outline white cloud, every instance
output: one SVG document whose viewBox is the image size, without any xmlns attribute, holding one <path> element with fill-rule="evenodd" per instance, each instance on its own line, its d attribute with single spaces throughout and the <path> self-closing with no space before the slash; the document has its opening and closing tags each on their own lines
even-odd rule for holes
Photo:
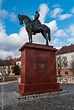
<svg viewBox="0 0 74 110">
<path fill-rule="evenodd" d="M 4 10 L 0 10 L 0 19 L 4 19 L 8 17 L 8 11 L 7 11 L 3 9 Z"/>
<path fill-rule="evenodd" d="M 13 59 L 14 58 L 20 57 L 21 53 L 22 52 L 17 51 L 19 50 L 11 51 L 0 50 L 0 58 L 5 59 L 5 57 L 11 55 Z"/>
<path fill-rule="evenodd" d="M 24 27 L 22 27 L 19 31 L 18 35 L 17 33 L 10 34 L 8 37 L 8 41 L 6 49 L 8 51 L 13 50 L 11 51 L 15 50 L 20 47 L 23 43 L 28 42 L 28 36 L 26 31 Z"/>
<path fill-rule="evenodd" d="M 67 36 L 66 32 L 63 30 L 58 30 L 55 34 L 55 36 L 59 37 L 63 37 Z"/>
<path fill-rule="evenodd" d="M 2 1 L 4 0 L 0 0 L 0 9 L 1 11 Z"/>
<path fill-rule="evenodd" d="M 54 40 L 50 42 L 50 45 L 54 45 L 53 46 L 58 49 L 62 46 L 62 42 L 60 42 L 59 38 L 55 38 Z"/>
<path fill-rule="evenodd" d="M 26 31 L 24 27 L 23 27 L 20 29 L 18 34 L 16 33 L 10 34 L 8 37 L 7 34 L 6 35 L 5 30 L 3 26 L 1 24 L 0 29 L 1 27 L 0 36 L 0 51 L 1 55 L 0 53 L 0 58 L 4 58 L 9 55 L 11 55 L 13 57 L 19 57 L 20 56 L 20 52 L 18 52 L 18 50 L 21 46 L 22 45 L 27 42 L 28 42 L 28 36 Z M 36 34 L 38 35 L 35 35 L 31 38 L 33 38 L 33 42 L 35 43 L 46 44 L 46 42 L 44 38 L 41 34 Z"/>
<path fill-rule="evenodd" d="M 14 12 L 15 11 L 17 7 L 15 7 L 17 6 L 13 7 Z"/>
<path fill-rule="evenodd" d="M 3 59 L 7 56 L 11 55 L 12 57 L 14 54 L 14 53 L 10 51 L 11 52 L 3 51 L 5 50 L 0 50 L 0 58 L 4 58 Z"/>
<path fill-rule="evenodd" d="M 70 35 L 73 36 L 74 36 L 74 24 L 70 25 L 68 30 L 67 30 Z"/>
<path fill-rule="evenodd" d="M 2 58 L 8 55 L 10 55 L 14 57 L 19 57 L 20 53 L 19 51 L 18 53 L 18 48 L 20 48 L 20 46 L 24 44 L 26 42 L 28 42 L 28 35 L 26 31 L 24 25 L 19 31 L 19 33 L 13 33 L 8 36 L 6 33 L 6 31 L 3 25 L 1 23 L 0 26 L 0 53 L 1 51 L 0 57 Z M 37 35 L 33 35 L 32 39 L 33 37 L 33 42 L 35 43 L 46 44 L 46 42 L 44 38 L 41 34 L 35 34 Z M 47 24 L 50 28 L 51 26 L 52 31 L 53 31 L 57 30 L 58 26 L 57 28 L 57 24 L 55 20 L 53 20 L 53 21 Z"/>
<path fill-rule="evenodd" d="M 58 28 L 57 24 L 55 20 L 50 21 L 52 22 L 46 23 L 45 23 L 51 30 L 51 32 L 53 32 L 57 30 Z"/>
<path fill-rule="evenodd" d="M 39 10 L 40 15 L 39 20 L 42 22 L 46 21 L 45 20 L 46 14 L 48 13 L 49 9 L 47 5 L 46 4 L 42 4 L 39 6 L 40 12 Z"/>
<path fill-rule="evenodd" d="M 71 43 L 74 43 L 74 38 L 70 38 L 67 40 Z"/>
<path fill-rule="evenodd" d="M 35 35 L 31 38 L 33 38 L 33 42 L 39 44 L 46 44 L 46 40 L 45 39 L 42 35 L 42 34 L 39 33 Z"/>
<path fill-rule="evenodd" d="M 14 57 L 19 57 L 20 53 L 19 51 L 18 53 L 18 48 L 26 42 L 28 42 L 28 35 L 26 31 L 24 26 L 21 28 L 20 29 L 18 33 L 13 33 L 8 36 L 6 33 L 6 31 L 5 27 L 1 24 L 0 25 L 0 54 L 1 52 L 0 57 L 3 57 L 1 58 L 8 56 L 6 55 L 10 55 Z M 54 31 L 56 35 L 59 36 L 66 36 L 66 35 L 65 31 L 60 29 L 59 31 L 56 20 L 52 20 L 51 22 L 45 23 L 44 23 L 45 21 L 46 14 L 48 13 L 49 9 L 47 5 L 46 4 L 42 4 L 41 6 L 40 4 L 39 10 L 40 8 L 39 14 L 40 12 L 40 18 L 41 22 L 45 24 L 46 25 L 51 29 L 51 33 L 53 34 L 51 37 L 54 35 Z M 46 42 L 42 35 L 40 34 L 35 34 L 37 35 L 33 35 L 33 42 L 36 43 L 45 44 Z M 51 38 L 52 40 L 49 44 L 53 45 L 54 47 L 59 48 L 62 46 L 62 41 L 61 43 L 59 38 Z M 11 14 L 11 18 L 13 18 L 10 20 L 15 20 L 16 17 L 14 13 L 9 13 L 9 18 Z M 57 13 L 53 16 L 56 16 L 62 12 L 63 11 L 59 9 L 61 8 L 58 9 L 61 11 L 55 12 Z M 71 30 L 70 30 L 72 27 L 69 28 L 69 33 L 71 33 Z M 4 18 L 7 17 L 8 13 L 7 11 L 7 16 L 6 14 Z"/>
<path fill-rule="evenodd" d="M 16 16 L 14 12 L 10 13 L 7 11 L 3 9 L 4 10 L 0 10 L 0 20 L 7 19 L 8 17 L 10 21 L 16 21 Z"/>
<path fill-rule="evenodd" d="M 2 24 L 0 22 L 0 47 L 1 49 L 1 45 L 8 39 L 6 39 L 7 35 L 6 36 L 6 31 Z"/>
<path fill-rule="evenodd" d="M 3 57 L 3 53 L 4 55 L 4 56 L 8 54 L 9 56 L 9 54 L 12 55 L 14 58 L 14 54 L 16 57 L 17 53 L 20 53 L 16 50 L 22 45 L 22 44 L 28 41 L 28 37 L 26 31 L 24 27 L 21 28 L 18 34 L 16 33 L 10 34 L 9 37 L 6 33 L 6 31 L 3 25 L 1 23 L 0 25 L 0 54 L 1 52 L 0 57 L 4 58 Z M 11 53 L 12 53 L 13 54 L 11 54 Z M 18 54 L 18 55 L 19 55 L 20 54 Z"/>
<path fill-rule="evenodd" d="M 56 16 L 62 12 L 63 10 L 60 8 L 56 8 L 52 11 L 51 12 L 51 17 L 56 18 Z"/>
<path fill-rule="evenodd" d="M 14 12 L 8 12 L 7 10 L 3 9 L 1 9 L 2 5 L 2 1 L 4 0 L 0 0 L 0 21 L 3 22 L 2 20 L 5 19 L 9 18 L 10 21 L 15 21 L 16 20 L 16 16 Z"/>
<path fill-rule="evenodd" d="M 10 13 L 9 17 L 10 15 L 10 21 L 16 21 L 16 15 L 14 13 Z"/>
<path fill-rule="evenodd" d="M 71 10 L 71 13 L 74 13 L 74 6 Z"/>
<path fill-rule="evenodd" d="M 72 15 L 73 14 L 65 13 L 67 14 L 60 15 L 59 20 L 62 20 L 70 18 Z"/>
<path fill-rule="evenodd" d="M 58 4 L 54 4 L 53 7 L 55 8 L 56 7 L 60 7 L 60 5 Z"/>
</svg>

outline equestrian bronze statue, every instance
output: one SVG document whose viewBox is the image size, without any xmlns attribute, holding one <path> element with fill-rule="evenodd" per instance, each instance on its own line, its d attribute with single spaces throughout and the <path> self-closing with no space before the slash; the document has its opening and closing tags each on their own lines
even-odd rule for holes
<svg viewBox="0 0 74 110">
<path fill-rule="evenodd" d="M 48 45 L 48 41 L 52 40 L 51 39 L 50 32 L 50 28 L 43 24 L 41 24 L 41 23 L 38 19 L 40 15 L 37 10 L 36 12 L 36 16 L 35 14 L 34 20 L 31 20 L 28 16 L 24 15 L 18 14 L 18 18 L 19 18 L 20 25 L 25 24 L 26 31 L 28 32 L 29 42 L 30 43 L 32 43 L 32 35 L 35 35 L 37 33 L 41 33 L 45 39 L 46 41 L 46 45 Z"/>
</svg>

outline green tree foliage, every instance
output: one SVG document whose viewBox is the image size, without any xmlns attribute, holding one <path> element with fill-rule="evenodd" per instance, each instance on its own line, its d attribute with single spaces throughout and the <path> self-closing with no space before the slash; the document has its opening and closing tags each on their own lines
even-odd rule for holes
<svg viewBox="0 0 74 110">
<path fill-rule="evenodd" d="M 14 73 L 16 74 L 14 75 L 20 75 L 20 70 L 21 70 L 19 66 L 17 65 L 16 65 L 12 68 L 13 72 Z"/>
</svg>

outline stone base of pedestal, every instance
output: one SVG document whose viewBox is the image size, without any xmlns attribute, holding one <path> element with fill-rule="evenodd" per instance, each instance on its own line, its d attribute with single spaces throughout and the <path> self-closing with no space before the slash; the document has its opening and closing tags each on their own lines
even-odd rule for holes
<svg viewBox="0 0 74 110">
<path fill-rule="evenodd" d="M 20 82 L 19 87 L 19 89 L 17 90 L 21 95 L 25 95 L 38 94 L 43 93 L 52 92 L 61 91 L 61 89 L 59 89 L 59 84 L 57 83 L 43 84 L 31 85 L 32 84 L 28 85 L 22 84 Z"/>
<path fill-rule="evenodd" d="M 61 91 L 61 90 L 58 83 L 57 84 L 56 68 L 56 60 L 55 55 L 56 49 L 51 46 L 47 46 L 36 44 L 31 44 L 27 43 L 25 44 L 19 49 L 21 52 L 21 81 L 20 83 L 17 91 L 22 95 L 27 95 L 34 94 L 43 93 L 50 92 Z"/>
</svg>

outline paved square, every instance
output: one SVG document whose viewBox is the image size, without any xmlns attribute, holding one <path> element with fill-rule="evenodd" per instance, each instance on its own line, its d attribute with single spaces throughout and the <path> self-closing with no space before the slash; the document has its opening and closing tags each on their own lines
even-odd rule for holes
<svg viewBox="0 0 74 110">
<path fill-rule="evenodd" d="M 53 93 L 38 95 L 38 96 L 36 95 L 32 96 L 28 96 L 24 97 L 26 96 L 23 97 L 19 95 L 16 91 L 18 87 L 18 83 L 16 82 L 11 82 L 13 83 L 3 84 L 3 110 L 74 110 L 74 85 L 72 84 L 61 84 L 60 86 L 63 90 L 64 92 Z M 0 83 L 0 110 L 2 110 L 2 86 Z"/>
</svg>

